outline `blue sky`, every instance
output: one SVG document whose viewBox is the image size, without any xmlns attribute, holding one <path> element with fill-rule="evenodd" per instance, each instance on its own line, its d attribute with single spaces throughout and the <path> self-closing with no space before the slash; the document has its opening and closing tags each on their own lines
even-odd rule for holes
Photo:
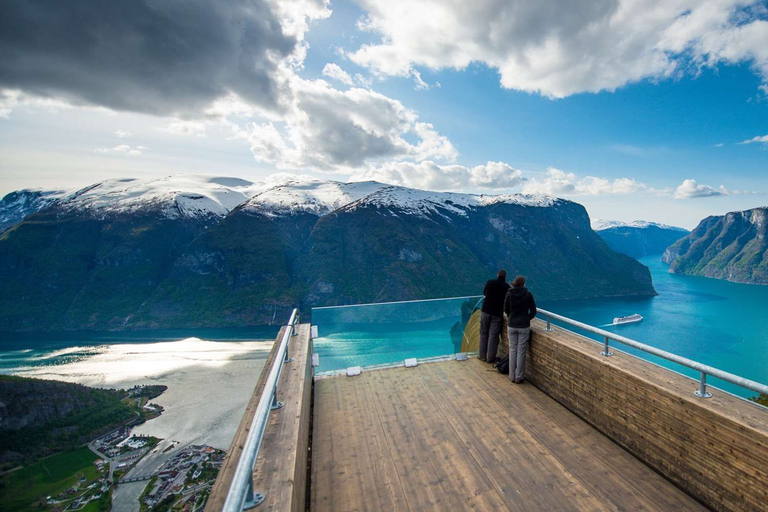
<svg viewBox="0 0 768 512">
<path fill-rule="evenodd" d="M 77 84 L 51 70 L 51 56 L 24 40 L 3 41 L 25 59 L 23 65 L 1 70 L 0 89 L 0 194 L 20 188 L 73 188 L 111 177 L 148 177 L 180 172 L 202 172 L 262 180 L 275 173 L 292 173 L 344 180 L 376 179 L 406 186 L 483 193 L 530 192 L 563 196 L 585 205 L 593 218 L 653 220 L 692 228 L 704 216 L 768 204 L 768 26 L 765 2 L 669 2 L 669 13 L 646 20 L 632 13 L 633 6 L 620 0 L 557 18 L 557 2 L 509 9 L 493 0 L 477 2 L 467 14 L 468 4 L 428 4 L 426 0 L 358 3 L 305 0 L 282 14 L 282 32 L 263 48 L 254 42 L 247 58 L 283 52 L 285 61 L 265 61 L 262 75 L 238 76 L 222 62 L 200 57 L 210 44 L 190 52 L 188 68 L 200 74 L 176 76 L 179 51 L 168 66 L 169 81 L 154 80 L 159 68 L 142 69 L 142 62 L 164 61 L 140 48 L 126 63 L 140 63 L 127 75 L 119 54 L 81 63 L 75 51 L 64 53 L 60 59 L 74 59 L 69 71 L 95 77 Z M 199 13 L 212 34 L 224 34 L 231 11 L 212 6 L 213 13 Z M 277 93 L 265 94 L 251 86 L 266 76 Z M 47 66 L 39 79 L 31 80 L 28 67 Z M 335 63 L 345 76 L 330 74 L 327 65 Z M 592 35 L 579 26 L 600 26 Z M 106 12 L 102 23 L 108 28 L 113 21 Z M 241 43 L 216 55 L 230 55 Z M 67 40 L 59 38 L 52 46 L 66 46 Z M 174 94 L 168 86 L 185 84 Z M 5 17 L 29 15 L 10 11 Z"/>
</svg>

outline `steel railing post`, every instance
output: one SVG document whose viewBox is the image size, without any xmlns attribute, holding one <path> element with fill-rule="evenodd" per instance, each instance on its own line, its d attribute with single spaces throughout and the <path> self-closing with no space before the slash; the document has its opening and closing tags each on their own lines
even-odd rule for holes
<svg viewBox="0 0 768 512">
<path fill-rule="evenodd" d="M 549 332 L 553 331 L 553 330 L 551 326 L 551 319 L 549 315 L 546 315 L 546 327 L 545 331 Z"/>
<path fill-rule="evenodd" d="M 609 348 L 609 339 L 606 335 L 604 338 L 604 349 L 602 353 L 601 351 L 601 355 L 608 357 L 613 355 Z"/>
<path fill-rule="evenodd" d="M 695 395 L 701 398 L 709 398 L 713 395 L 707 391 L 706 377 L 706 373 L 700 371 L 700 385 L 699 389 L 694 392 Z"/>
<path fill-rule="evenodd" d="M 243 510 L 253 508 L 259 505 L 264 501 L 265 497 L 262 493 L 258 492 L 254 492 L 253 487 L 253 475 L 251 474 L 248 484 L 247 489 L 245 501 L 243 504 Z"/>
<path fill-rule="evenodd" d="M 270 409 L 272 410 L 276 410 L 282 408 L 284 404 L 281 402 L 277 400 L 277 396 L 276 392 L 277 390 L 276 387 L 274 393 L 273 391 L 272 399 L 272 403 Z"/>
</svg>

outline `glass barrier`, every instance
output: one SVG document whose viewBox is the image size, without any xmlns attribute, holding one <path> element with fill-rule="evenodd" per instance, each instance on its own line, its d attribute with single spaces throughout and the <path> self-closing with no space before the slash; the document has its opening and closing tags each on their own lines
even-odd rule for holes
<svg viewBox="0 0 768 512">
<path fill-rule="evenodd" d="M 477 339 L 479 335 L 479 308 L 482 297 L 466 297 L 332 307 L 313 308 L 311 321 L 315 337 L 313 341 L 314 353 L 319 355 L 319 365 L 315 372 L 321 374 L 345 369 L 354 366 L 366 367 L 401 363 L 408 358 L 424 359 L 477 350 Z"/>
</svg>

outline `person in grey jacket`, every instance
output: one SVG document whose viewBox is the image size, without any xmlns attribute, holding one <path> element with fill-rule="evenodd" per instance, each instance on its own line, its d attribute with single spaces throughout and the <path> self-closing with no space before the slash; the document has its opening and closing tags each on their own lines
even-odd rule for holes
<svg viewBox="0 0 768 512">
<path fill-rule="evenodd" d="M 506 271 L 502 269 L 498 271 L 496 279 L 492 279 L 487 282 L 484 288 L 484 299 L 481 310 L 478 358 L 489 363 L 494 363 L 496 359 L 503 319 L 503 308 L 504 302 L 509 286 L 506 282 Z"/>
<path fill-rule="evenodd" d="M 524 379 L 525 367 L 525 360 L 530 334 L 530 321 L 538 314 L 534 298 L 530 291 L 525 286 L 525 278 L 517 275 L 512 284 L 512 288 L 507 292 L 504 303 L 504 311 L 508 318 L 509 354 L 509 378 L 516 383 L 522 383 Z"/>
</svg>

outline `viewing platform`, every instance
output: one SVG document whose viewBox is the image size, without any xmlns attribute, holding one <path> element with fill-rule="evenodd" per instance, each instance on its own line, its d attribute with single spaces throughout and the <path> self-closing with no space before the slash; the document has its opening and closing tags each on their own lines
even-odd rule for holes
<svg viewBox="0 0 768 512">
<path fill-rule="evenodd" d="M 457 319 L 442 317 L 457 304 L 379 305 L 373 310 L 331 308 L 313 311 L 313 325 L 291 322 L 278 336 L 209 499 L 206 511 L 241 510 L 259 503 L 253 510 L 333 511 L 426 510 L 762 510 L 768 502 L 768 412 L 766 408 L 663 367 L 571 331 L 537 319 L 533 324 L 524 384 L 516 384 L 472 355 L 478 310 L 463 297 Z M 417 366 L 404 365 L 402 355 L 419 355 Z M 362 367 L 359 375 L 349 376 L 348 366 Z M 439 356 L 444 343 L 454 348 Z M 466 360 L 457 360 L 456 353 L 470 354 Z M 410 320 L 403 315 L 404 307 L 414 314 Z M 763 386 L 743 379 L 746 386 Z"/>
</svg>

